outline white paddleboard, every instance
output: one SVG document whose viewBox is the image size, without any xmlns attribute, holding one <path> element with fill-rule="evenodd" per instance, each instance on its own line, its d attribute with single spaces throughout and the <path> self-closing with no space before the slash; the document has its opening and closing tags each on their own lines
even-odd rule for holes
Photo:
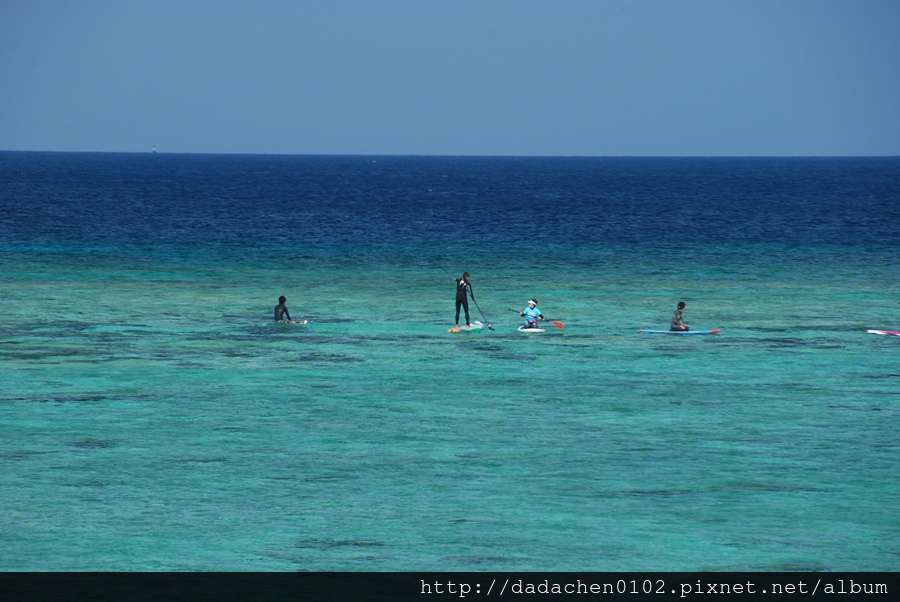
<svg viewBox="0 0 900 602">
<path fill-rule="evenodd" d="M 457 333 L 462 332 L 466 332 L 479 330 L 483 328 L 482 322 L 478 321 L 473 321 L 470 326 L 460 326 L 458 329 L 454 327 L 455 328 L 448 329 L 448 332 Z"/>
<path fill-rule="evenodd" d="M 545 332 L 545 330 L 541 328 L 527 328 L 523 325 L 519 326 L 517 330 L 520 332 L 529 333 L 541 333 Z"/>
</svg>

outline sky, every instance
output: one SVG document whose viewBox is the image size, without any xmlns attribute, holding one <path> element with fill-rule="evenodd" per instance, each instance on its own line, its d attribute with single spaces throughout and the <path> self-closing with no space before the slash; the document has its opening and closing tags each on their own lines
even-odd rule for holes
<svg viewBox="0 0 900 602">
<path fill-rule="evenodd" d="M 900 156 L 900 0 L 11 0 L 0 0 L 0 151 L 151 152 L 275 154 L 587 156 Z"/>
</svg>

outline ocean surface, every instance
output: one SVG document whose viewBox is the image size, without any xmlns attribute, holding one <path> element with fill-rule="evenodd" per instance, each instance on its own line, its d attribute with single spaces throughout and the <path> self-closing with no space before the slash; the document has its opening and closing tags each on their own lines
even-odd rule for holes
<svg viewBox="0 0 900 602">
<path fill-rule="evenodd" d="M 0 165 L 0 571 L 336 571 L 899 570 L 900 558 L 900 338 L 866 334 L 867 329 L 900 330 L 900 159 L 515 158 L 4 153 Z M 454 335 L 454 276 L 472 274 L 472 317 L 494 328 Z M 565 324 L 541 334 L 521 334 L 517 314 L 533 296 L 547 317 Z M 646 335 L 638 329 L 666 329 L 679 300 L 692 329 L 722 328 L 715 336 Z M 273 309 L 282 294 L 300 326 L 273 324 Z"/>
</svg>

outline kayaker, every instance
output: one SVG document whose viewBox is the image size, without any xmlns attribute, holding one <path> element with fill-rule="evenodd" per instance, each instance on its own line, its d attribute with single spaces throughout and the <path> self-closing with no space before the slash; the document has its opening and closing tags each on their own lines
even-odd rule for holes
<svg viewBox="0 0 900 602">
<path fill-rule="evenodd" d="M 471 278 L 469 272 L 464 272 L 461 278 L 455 278 L 456 286 L 455 319 L 455 329 L 459 329 L 460 308 L 464 309 L 466 324 L 467 327 L 471 327 L 469 308 L 467 295 L 471 297 L 474 302 L 475 300 L 471 282 Z"/>
<path fill-rule="evenodd" d="M 538 300 L 533 298 L 528 301 L 528 307 L 522 312 L 519 315 L 525 318 L 524 328 L 538 328 L 537 320 L 544 320 L 541 310 L 537 308 Z"/>
<path fill-rule="evenodd" d="M 683 321 L 683 310 L 687 307 L 684 301 L 678 303 L 677 308 L 673 316 L 670 327 L 670 331 L 689 331 L 689 326 Z"/>
</svg>

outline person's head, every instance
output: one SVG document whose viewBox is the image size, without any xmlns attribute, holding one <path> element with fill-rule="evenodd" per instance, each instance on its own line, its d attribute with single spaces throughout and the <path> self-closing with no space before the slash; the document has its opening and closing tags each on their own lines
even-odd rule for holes
<svg viewBox="0 0 900 602">
<path fill-rule="evenodd" d="M 286 302 L 286 297 L 284 296 L 280 296 L 278 300 L 280 304 L 285 304 Z"/>
<path fill-rule="evenodd" d="M 684 301 L 678 303 L 677 308 L 678 310 L 682 310 L 685 309 L 686 305 Z"/>
<path fill-rule="evenodd" d="M 534 307 L 538 304 L 538 303 L 537 299 L 533 298 L 528 301 L 529 306 L 533 308 Z"/>
<path fill-rule="evenodd" d="M 464 278 L 462 279 L 468 280 L 470 279 L 470 275 L 468 272 L 464 272 L 462 277 Z"/>
</svg>

